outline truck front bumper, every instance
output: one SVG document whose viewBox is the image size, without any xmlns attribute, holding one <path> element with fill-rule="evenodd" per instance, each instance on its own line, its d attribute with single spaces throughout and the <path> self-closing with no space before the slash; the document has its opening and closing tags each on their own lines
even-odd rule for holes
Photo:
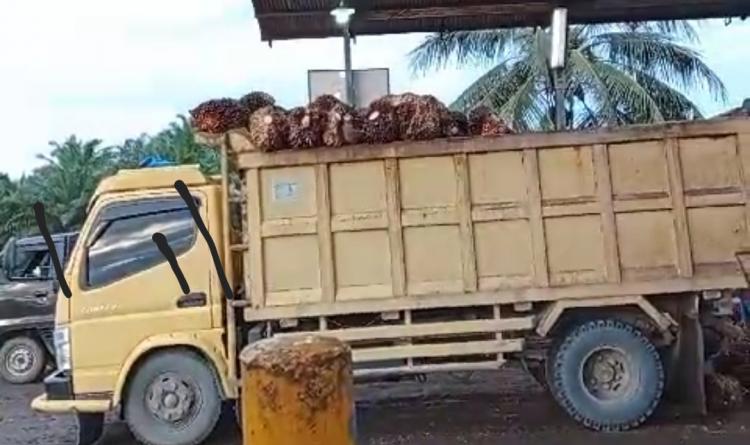
<svg viewBox="0 0 750 445">
<path fill-rule="evenodd" d="M 111 400 L 49 400 L 46 394 L 42 394 L 34 399 L 31 404 L 31 408 L 36 411 L 46 413 L 104 413 L 110 410 L 111 404 Z"/>
<path fill-rule="evenodd" d="M 32 401 L 31 406 L 34 410 L 47 413 L 103 413 L 109 411 L 111 406 L 111 400 L 107 399 L 92 399 L 76 400 L 74 394 L 70 373 L 65 371 L 58 371 L 44 379 L 45 390 L 45 394 L 39 396 Z"/>
</svg>

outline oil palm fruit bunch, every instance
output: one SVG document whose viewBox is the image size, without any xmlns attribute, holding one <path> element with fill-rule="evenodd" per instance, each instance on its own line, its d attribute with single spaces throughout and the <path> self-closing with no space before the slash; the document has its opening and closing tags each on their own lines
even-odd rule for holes
<svg viewBox="0 0 750 445">
<path fill-rule="evenodd" d="M 364 142 L 375 144 L 392 142 L 398 139 L 399 133 L 399 127 L 395 112 L 396 108 L 390 103 L 386 101 L 374 101 L 366 111 L 360 111 L 363 122 L 363 128 Z"/>
<path fill-rule="evenodd" d="M 323 117 L 323 128 L 322 139 L 323 145 L 330 147 L 339 147 L 346 143 L 345 138 L 343 133 L 344 117 L 354 109 L 332 95 L 321 95 L 314 100 L 308 108 Z"/>
<path fill-rule="evenodd" d="M 346 144 L 357 143 L 347 141 L 346 129 L 345 125 L 349 130 L 353 130 L 352 122 L 353 109 L 345 104 L 334 104 L 325 115 L 325 124 L 323 132 L 323 142 L 325 146 L 332 147 L 338 147 Z M 350 133 L 349 138 L 353 137 Z"/>
<path fill-rule="evenodd" d="M 493 136 L 508 134 L 512 133 L 512 131 L 506 123 L 486 106 L 478 106 L 469 113 L 469 130 L 472 135 Z"/>
<path fill-rule="evenodd" d="M 715 373 L 706 374 L 705 381 L 705 387 L 707 399 L 707 406 L 710 412 L 718 413 L 734 411 L 739 409 L 743 406 L 745 390 L 739 380 L 732 376 Z"/>
<path fill-rule="evenodd" d="M 288 139 L 290 148 L 297 149 L 304 149 L 322 146 L 322 139 L 325 123 L 325 115 L 315 108 L 307 107 L 298 107 L 289 111 L 288 115 L 289 129 L 289 135 Z"/>
<path fill-rule="evenodd" d="M 322 137 L 323 146 L 332 147 L 341 147 L 345 142 L 343 132 L 343 119 L 344 113 L 330 111 L 325 116 Z"/>
<path fill-rule="evenodd" d="M 343 116 L 342 129 L 342 136 L 346 145 L 359 144 L 365 142 L 365 121 L 367 113 L 366 111 L 358 110 L 353 110 L 348 112 Z"/>
<path fill-rule="evenodd" d="M 247 109 L 250 114 L 264 107 L 269 106 L 275 105 L 275 100 L 270 94 L 260 91 L 253 91 L 243 96 L 239 101 L 241 105 Z"/>
<path fill-rule="evenodd" d="M 236 100 L 227 98 L 209 100 L 200 104 L 190 111 L 192 125 L 197 131 L 215 134 L 223 133 L 231 129 L 244 127 L 246 125 L 249 115 L 246 109 Z"/>
<path fill-rule="evenodd" d="M 265 106 L 253 113 L 250 118 L 248 124 L 248 128 L 251 142 L 258 150 L 265 151 L 273 151 L 285 149 L 288 145 L 288 141 L 289 128 L 287 115 L 284 110 L 279 107 L 273 106 Z"/>
<path fill-rule="evenodd" d="M 443 122 L 443 135 L 447 137 L 456 137 L 467 136 L 469 133 L 469 122 L 467 117 L 463 112 L 451 110 Z"/>
<path fill-rule="evenodd" d="M 333 95 L 327 94 L 316 97 L 310 104 L 310 108 L 314 108 L 322 112 L 328 112 L 334 109 L 351 108 L 351 107 Z"/>
<path fill-rule="evenodd" d="M 406 134 L 410 123 L 416 111 L 416 106 L 419 96 L 413 93 L 404 93 L 402 94 L 393 94 L 384 96 L 374 101 L 370 105 L 370 109 L 379 109 L 383 107 L 392 107 L 394 111 L 398 127 L 398 139 L 405 139 Z"/>
<path fill-rule="evenodd" d="M 403 131 L 400 136 L 405 140 L 429 140 L 442 137 L 444 122 L 449 118 L 449 112 L 448 108 L 432 95 L 424 95 L 403 103 L 399 106 L 403 107 L 408 104 L 411 116 L 404 130 L 404 121 L 401 121 Z"/>
</svg>

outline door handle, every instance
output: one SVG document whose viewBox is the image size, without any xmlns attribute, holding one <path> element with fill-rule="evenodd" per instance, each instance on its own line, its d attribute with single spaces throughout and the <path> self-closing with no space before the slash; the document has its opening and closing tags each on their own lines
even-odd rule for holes
<svg viewBox="0 0 750 445">
<path fill-rule="evenodd" d="M 206 306 L 207 301 L 207 297 L 205 293 L 201 292 L 190 292 L 192 293 L 185 294 L 178 298 L 177 303 L 177 308 L 186 308 L 201 307 Z"/>
<path fill-rule="evenodd" d="M 47 297 L 48 293 L 47 291 L 36 291 L 32 294 L 37 298 L 42 298 Z"/>
</svg>

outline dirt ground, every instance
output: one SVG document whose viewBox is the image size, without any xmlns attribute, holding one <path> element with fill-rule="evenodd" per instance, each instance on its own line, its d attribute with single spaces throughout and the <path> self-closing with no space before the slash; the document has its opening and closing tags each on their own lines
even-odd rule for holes
<svg viewBox="0 0 750 445">
<path fill-rule="evenodd" d="M 527 378 L 520 370 L 509 369 L 501 372 L 456 376 L 445 375 L 430 377 L 426 383 L 406 382 L 395 384 L 369 384 L 358 387 L 358 443 L 372 445 L 408 444 L 413 445 L 446 445 L 469 444 L 475 445 L 552 444 L 599 444 L 604 435 L 588 432 L 570 421 L 531 379 Z M 607 445 L 651 443 L 697 445 L 745 445 L 750 439 L 750 405 L 748 408 L 729 417 L 686 420 L 661 410 L 648 425 L 632 432 L 606 435 Z M 15 386 L 0 383 L 0 445 L 73 445 L 75 441 L 75 425 L 70 416 L 46 416 L 33 413 L 29 408 L 29 400 L 41 391 L 40 385 Z M 123 445 L 135 442 L 121 422 L 111 421 L 100 443 L 104 445 Z M 221 428 L 210 441 L 211 445 L 238 445 L 242 442 L 232 425 Z"/>
</svg>

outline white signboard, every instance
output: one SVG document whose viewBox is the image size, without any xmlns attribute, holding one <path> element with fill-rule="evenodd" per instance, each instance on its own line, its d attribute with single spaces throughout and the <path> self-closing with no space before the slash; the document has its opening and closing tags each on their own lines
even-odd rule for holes
<svg viewBox="0 0 750 445">
<path fill-rule="evenodd" d="M 376 68 L 374 69 L 358 69 L 352 71 L 355 96 L 355 107 L 366 107 L 374 100 L 390 93 L 389 72 L 388 68 Z M 346 100 L 346 83 L 344 70 L 308 70 L 308 91 L 310 100 L 324 94 L 330 94 L 342 100 Z"/>
</svg>

